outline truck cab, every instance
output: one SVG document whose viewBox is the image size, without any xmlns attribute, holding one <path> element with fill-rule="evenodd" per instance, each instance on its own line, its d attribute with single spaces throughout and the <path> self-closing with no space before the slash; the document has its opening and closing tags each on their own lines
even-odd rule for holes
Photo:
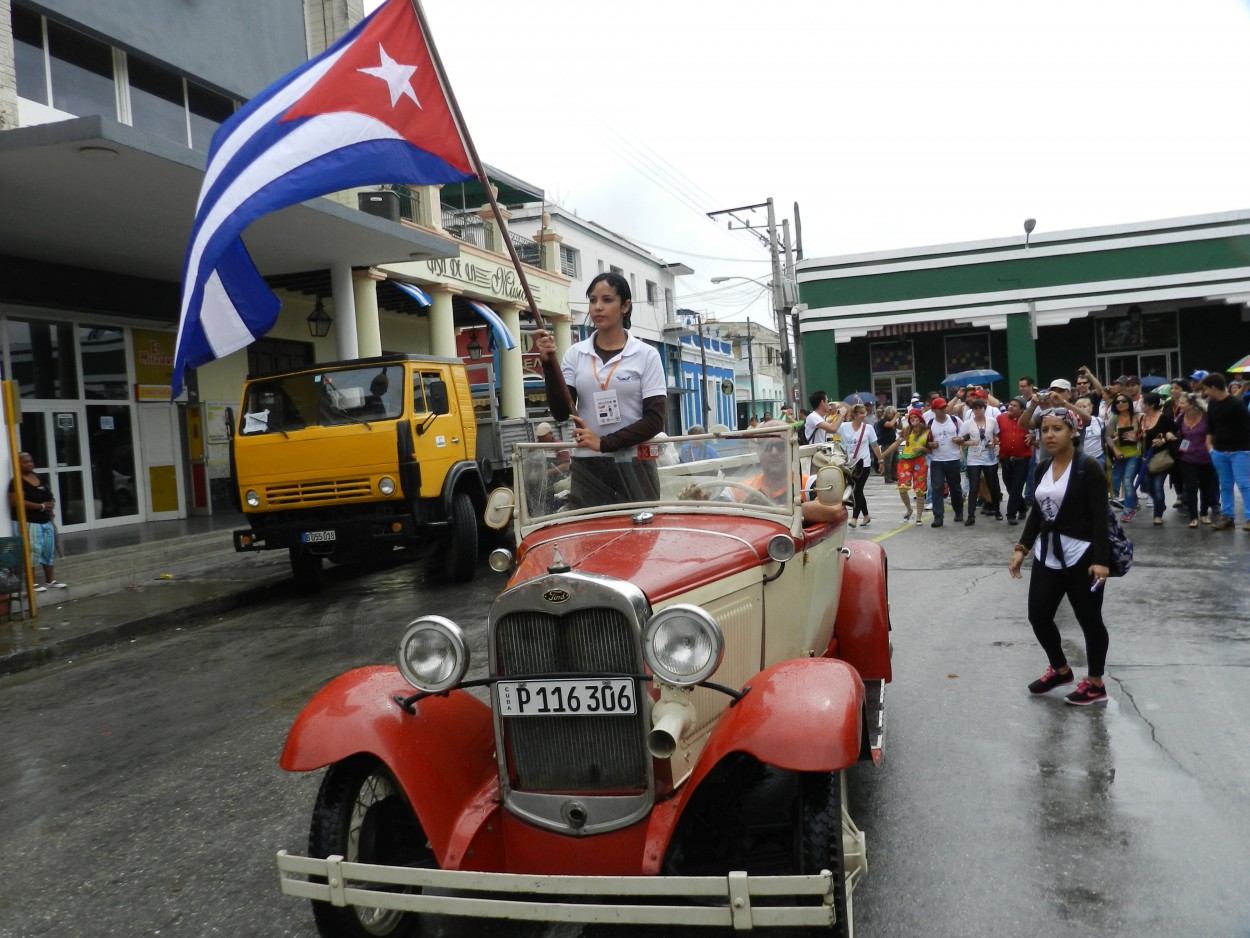
<svg viewBox="0 0 1250 938">
<path fill-rule="evenodd" d="M 485 490 L 477 456 L 477 430 L 472 399 L 463 363 L 457 359 L 404 354 L 320 364 L 285 372 L 248 377 L 231 446 L 232 485 L 251 527 L 233 533 L 236 551 L 288 550 L 295 580 L 310 590 L 319 586 L 323 559 L 339 562 L 359 561 L 403 547 L 442 541 L 446 576 L 457 581 L 471 580 L 476 567 L 479 519 L 484 505 Z"/>
</svg>

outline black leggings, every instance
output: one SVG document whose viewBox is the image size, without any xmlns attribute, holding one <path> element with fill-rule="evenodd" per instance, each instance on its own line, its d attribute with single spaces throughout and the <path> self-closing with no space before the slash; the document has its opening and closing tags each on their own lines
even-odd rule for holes
<svg viewBox="0 0 1250 938">
<path fill-rule="evenodd" d="M 1062 600 L 1066 595 L 1085 637 L 1088 671 L 1091 677 L 1102 677 L 1105 667 L 1109 638 L 1101 613 L 1105 585 L 1094 592 L 1090 592 L 1091 580 L 1088 569 L 1092 562 L 1092 551 L 1087 551 L 1077 563 L 1065 570 L 1055 570 L 1034 559 L 1031 574 L 1028 599 L 1028 616 L 1036 637 L 1047 655 L 1051 667 L 1058 671 L 1068 663 L 1062 649 L 1061 636 L 1055 621 L 1055 615 Z"/>
<path fill-rule="evenodd" d="M 857 462 L 851 475 L 853 486 L 854 500 L 852 520 L 858 519 L 861 515 L 865 517 L 869 516 L 864 488 L 872 469 Z"/>
<path fill-rule="evenodd" d="M 966 471 L 969 483 L 969 498 L 970 502 L 969 517 L 975 517 L 975 507 L 979 489 L 979 483 L 981 479 L 985 479 L 990 498 L 985 507 L 992 509 L 995 513 L 1001 513 L 1002 506 L 1001 502 L 1002 496 L 999 483 L 997 464 L 988 466 L 974 465 L 968 465 Z"/>
</svg>

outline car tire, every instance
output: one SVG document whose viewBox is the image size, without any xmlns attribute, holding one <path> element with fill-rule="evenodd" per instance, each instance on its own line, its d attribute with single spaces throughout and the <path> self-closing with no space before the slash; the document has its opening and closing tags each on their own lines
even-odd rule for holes
<svg viewBox="0 0 1250 938">
<path fill-rule="evenodd" d="M 472 580 L 476 571 L 478 551 L 478 524 L 472 501 L 465 492 L 457 492 L 452 496 L 449 532 L 444 544 L 444 573 L 451 582 L 463 583 Z"/>
<path fill-rule="evenodd" d="M 799 873 L 812 874 L 828 868 L 833 874 L 833 895 L 836 920 L 832 930 L 820 929 L 811 933 L 831 938 L 850 938 L 853 934 L 853 881 L 862 875 L 863 836 L 851 821 L 846 808 L 846 781 L 845 772 L 807 774 L 802 777 L 799 804 Z"/>
<path fill-rule="evenodd" d="M 357 756 L 332 766 L 323 780 L 315 804 L 309 839 L 310 855 L 321 858 L 338 854 L 348 861 L 436 869 L 437 861 L 419 822 L 394 777 L 376 758 Z M 417 914 L 393 910 L 352 906 L 336 907 L 326 902 L 312 901 L 315 924 L 322 938 L 412 938 L 419 934 L 421 921 Z"/>
<path fill-rule="evenodd" d="M 296 585 L 304 592 L 314 593 L 321 591 L 323 580 L 322 557 L 310 553 L 302 547 L 289 547 L 291 572 Z"/>
</svg>

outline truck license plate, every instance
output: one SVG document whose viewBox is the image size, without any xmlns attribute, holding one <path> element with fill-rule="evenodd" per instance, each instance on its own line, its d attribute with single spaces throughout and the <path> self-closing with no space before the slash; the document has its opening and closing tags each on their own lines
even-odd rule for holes
<svg viewBox="0 0 1250 938">
<path fill-rule="evenodd" d="M 332 530 L 317 531 L 303 532 L 300 536 L 301 543 L 332 542 L 336 540 L 336 532 Z"/>
<path fill-rule="evenodd" d="M 497 688 L 501 715 L 507 717 L 573 715 L 598 715 L 635 714 L 637 710 L 633 680 L 625 678 L 607 679 L 559 680 L 512 682 L 499 682 Z"/>
</svg>

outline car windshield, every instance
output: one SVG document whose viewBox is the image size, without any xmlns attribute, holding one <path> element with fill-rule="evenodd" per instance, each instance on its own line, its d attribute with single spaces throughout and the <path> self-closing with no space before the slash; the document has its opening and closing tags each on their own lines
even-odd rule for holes
<svg viewBox="0 0 1250 938">
<path fill-rule="evenodd" d="M 401 365 L 325 371 L 311 371 L 254 381 L 247 388 L 239 430 L 244 435 L 293 431 L 318 426 L 334 426 L 399 418 L 403 411 L 404 373 Z"/>
<path fill-rule="evenodd" d="M 773 517 L 787 525 L 796 511 L 800 490 L 797 435 L 787 426 L 770 429 L 671 437 L 643 444 L 623 459 L 621 454 L 582 456 L 571 442 L 555 442 L 518 445 L 514 478 L 518 491 L 518 510 L 522 529 L 571 517 L 604 512 L 632 512 L 640 510 L 753 514 Z"/>
</svg>

